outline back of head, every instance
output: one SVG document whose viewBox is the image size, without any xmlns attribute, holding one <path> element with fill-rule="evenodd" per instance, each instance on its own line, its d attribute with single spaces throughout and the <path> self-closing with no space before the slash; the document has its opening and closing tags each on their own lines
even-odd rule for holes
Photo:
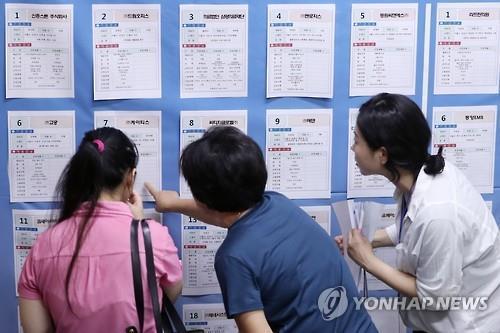
<svg viewBox="0 0 500 333">
<path fill-rule="evenodd" d="M 57 186 L 57 195 L 62 202 L 59 222 L 71 216 L 83 202 L 91 202 L 93 207 L 103 190 L 113 190 L 121 184 L 127 172 L 136 167 L 138 159 L 137 149 L 132 141 L 120 130 L 110 127 L 105 127 L 86 132 L 76 152 L 65 168 Z"/>
<path fill-rule="evenodd" d="M 267 179 L 267 172 L 263 154 L 255 141 L 233 126 L 216 126 L 211 128 L 198 140 L 188 145 L 184 150 L 181 157 L 181 166 L 182 172 L 190 188 L 194 198 L 204 204 L 209 208 L 222 212 L 238 212 L 248 209 L 260 201 L 264 192 Z"/>
<path fill-rule="evenodd" d="M 431 132 L 427 121 L 419 107 L 408 97 L 396 94 L 382 93 L 371 98 L 360 107 L 356 125 L 369 146 L 373 150 L 383 147 L 387 150 L 388 160 L 385 166 L 391 173 L 394 180 L 398 180 L 400 176 L 397 167 L 408 170 L 416 176 L 423 165 L 430 162 L 427 150 L 431 139 Z M 433 168 L 429 173 L 426 167 L 426 173 L 437 174 Z"/>
</svg>

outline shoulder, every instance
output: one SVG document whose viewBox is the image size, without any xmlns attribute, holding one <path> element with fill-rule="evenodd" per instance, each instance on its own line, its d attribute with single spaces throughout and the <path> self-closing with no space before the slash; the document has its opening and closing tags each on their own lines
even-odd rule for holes
<svg viewBox="0 0 500 333">
<path fill-rule="evenodd" d="M 415 215 L 425 219 L 433 218 L 438 219 L 456 219 L 457 215 L 457 211 L 467 206 L 481 204 L 482 198 L 479 193 L 461 171 L 450 162 L 446 161 L 445 168 L 441 174 L 433 175 L 427 175 L 422 170 L 417 179 L 414 192 L 410 203 L 411 209 L 415 210 Z"/>
<path fill-rule="evenodd" d="M 443 172 L 435 175 L 429 175 L 424 172 L 423 167 L 418 176 L 416 186 L 416 190 L 420 190 L 426 199 L 434 199 L 435 195 L 439 195 L 449 193 L 453 191 L 465 191 L 474 190 L 473 186 L 462 171 L 457 168 L 454 164 L 446 160 Z"/>
<path fill-rule="evenodd" d="M 60 250 L 67 244 L 73 240 L 76 230 L 73 219 L 72 218 L 50 226 L 46 230 L 39 234 L 31 249 L 32 257 L 35 260 L 47 258 L 58 255 Z"/>
<path fill-rule="evenodd" d="M 217 251 L 214 262 L 214 267 L 218 275 L 223 276 L 227 276 L 243 274 L 243 272 L 254 272 L 253 266 L 249 264 L 248 260 L 249 258 L 242 257 L 234 253 L 230 253 L 223 251 Z"/>
<path fill-rule="evenodd" d="M 172 238 L 170 235 L 168 227 L 163 225 L 159 222 L 155 220 L 151 219 L 147 219 L 147 222 L 149 227 L 151 231 L 152 239 L 153 242 L 155 247 L 169 247 L 173 242 Z"/>
<path fill-rule="evenodd" d="M 271 191 L 266 191 L 263 196 L 265 200 L 267 200 L 271 202 L 276 202 L 289 204 L 293 204 L 293 203 L 289 198 L 282 194 L 277 192 Z"/>
</svg>

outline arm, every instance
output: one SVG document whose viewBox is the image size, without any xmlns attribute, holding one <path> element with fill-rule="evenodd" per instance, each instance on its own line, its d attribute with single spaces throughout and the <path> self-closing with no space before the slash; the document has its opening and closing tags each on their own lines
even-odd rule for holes
<svg viewBox="0 0 500 333">
<path fill-rule="evenodd" d="M 375 232 L 371 243 L 373 248 L 384 247 L 394 246 L 394 245 L 391 239 L 387 233 L 385 229 L 379 229 L 375 231 Z"/>
<path fill-rule="evenodd" d="M 391 287 L 404 295 L 412 297 L 417 296 L 416 278 L 409 274 L 400 271 L 392 267 L 381 260 L 374 255 L 372 246 L 368 240 L 364 237 L 358 229 L 352 229 L 350 232 L 348 253 L 353 260 L 367 271 Z"/>
<path fill-rule="evenodd" d="M 374 234 L 374 236 L 371 243 L 372 248 L 385 247 L 393 247 L 394 245 L 393 241 L 391 239 L 385 229 L 377 229 Z M 334 239 L 342 255 L 344 255 L 344 247 L 343 236 L 339 235 L 334 237 Z"/>
<path fill-rule="evenodd" d="M 162 191 L 158 190 L 151 184 L 146 182 L 145 186 L 154 198 L 156 206 L 156 210 L 160 212 L 175 212 L 190 216 L 209 224 L 214 225 L 219 225 L 219 222 L 215 213 L 215 212 L 198 202 L 192 199 L 181 199 L 176 191 Z"/>
<path fill-rule="evenodd" d="M 242 313 L 235 316 L 235 320 L 238 327 L 240 333 L 271 333 L 273 332 L 268 323 L 265 317 L 263 310 L 256 310 Z"/>
<path fill-rule="evenodd" d="M 22 326 L 25 333 L 50 333 L 55 332 L 50 315 L 41 300 L 30 300 L 19 297 L 20 317 Z"/>
<path fill-rule="evenodd" d="M 384 282 L 388 285 L 402 294 L 411 297 L 416 297 L 417 295 L 416 278 L 409 274 L 398 270 L 387 264 L 375 256 L 373 258 L 364 268 L 369 272 L 380 280 Z"/>
<path fill-rule="evenodd" d="M 182 280 L 179 281 L 167 287 L 163 287 L 163 290 L 172 303 L 174 303 L 177 298 L 180 294 L 182 290 L 183 284 Z"/>
</svg>

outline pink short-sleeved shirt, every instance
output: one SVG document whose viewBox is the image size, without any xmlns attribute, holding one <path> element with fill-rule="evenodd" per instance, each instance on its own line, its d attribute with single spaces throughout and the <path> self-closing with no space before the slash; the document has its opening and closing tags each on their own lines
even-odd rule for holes
<svg viewBox="0 0 500 333">
<path fill-rule="evenodd" d="M 76 228 L 84 213 L 81 209 L 71 218 L 49 229 L 39 236 L 26 261 L 19 279 L 18 292 L 21 298 L 42 301 L 52 316 L 57 332 L 125 332 L 126 327 L 133 325 L 138 327 L 138 322 L 134 296 L 130 247 L 130 227 L 132 215 L 128 205 L 122 202 L 100 201 L 88 232 L 73 270 L 68 295 L 74 314 L 67 305 L 64 285 L 66 273 L 71 259 L 75 243 Z M 156 276 L 161 287 L 166 287 L 182 280 L 182 270 L 177 250 L 167 228 L 154 221 L 148 221 L 151 230 Z M 143 289 L 145 296 L 145 315 L 144 332 L 154 332 L 154 322 L 147 284 L 143 240 L 139 236 L 139 245 L 141 256 Z"/>
</svg>

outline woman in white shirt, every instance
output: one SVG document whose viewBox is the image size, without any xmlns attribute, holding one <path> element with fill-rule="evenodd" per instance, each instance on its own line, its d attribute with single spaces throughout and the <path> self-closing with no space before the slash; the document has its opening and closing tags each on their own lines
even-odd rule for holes
<svg viewBox="0 0 500 333">
<path fill-rule="evenodd" d="M 456 167 L 443 159 L 441 146 L 437 155 L 429 155 L 427 151 L 431 136 L 429 126 L 419 107 L 406 96 L 383 93 L 373 97 L 360 107 L 355 130 L 355 141 L 352 147 L 358 167 L 363 175 L 383 175 L 396 185 L 395 198 L 398 204 L 398 212 L 395 225 L 377 231 L 371 244 L 356 228 L 351 231 L 348 250 L 350 257 L 365 269 L 408 298 L 419 297 L 420 311 L 415 307 L 407 311 L 399 311 L 406 325 L 414 329 L 429 332 L 500 332 L 500 239 L 498 227 L 493 216 L 479 193 Z M 397 268 L 390 267 L 373 254 L 373 247 L 396 246 Z M 337 237 L 338 244 L 343 241 Z"/>
</svg>

